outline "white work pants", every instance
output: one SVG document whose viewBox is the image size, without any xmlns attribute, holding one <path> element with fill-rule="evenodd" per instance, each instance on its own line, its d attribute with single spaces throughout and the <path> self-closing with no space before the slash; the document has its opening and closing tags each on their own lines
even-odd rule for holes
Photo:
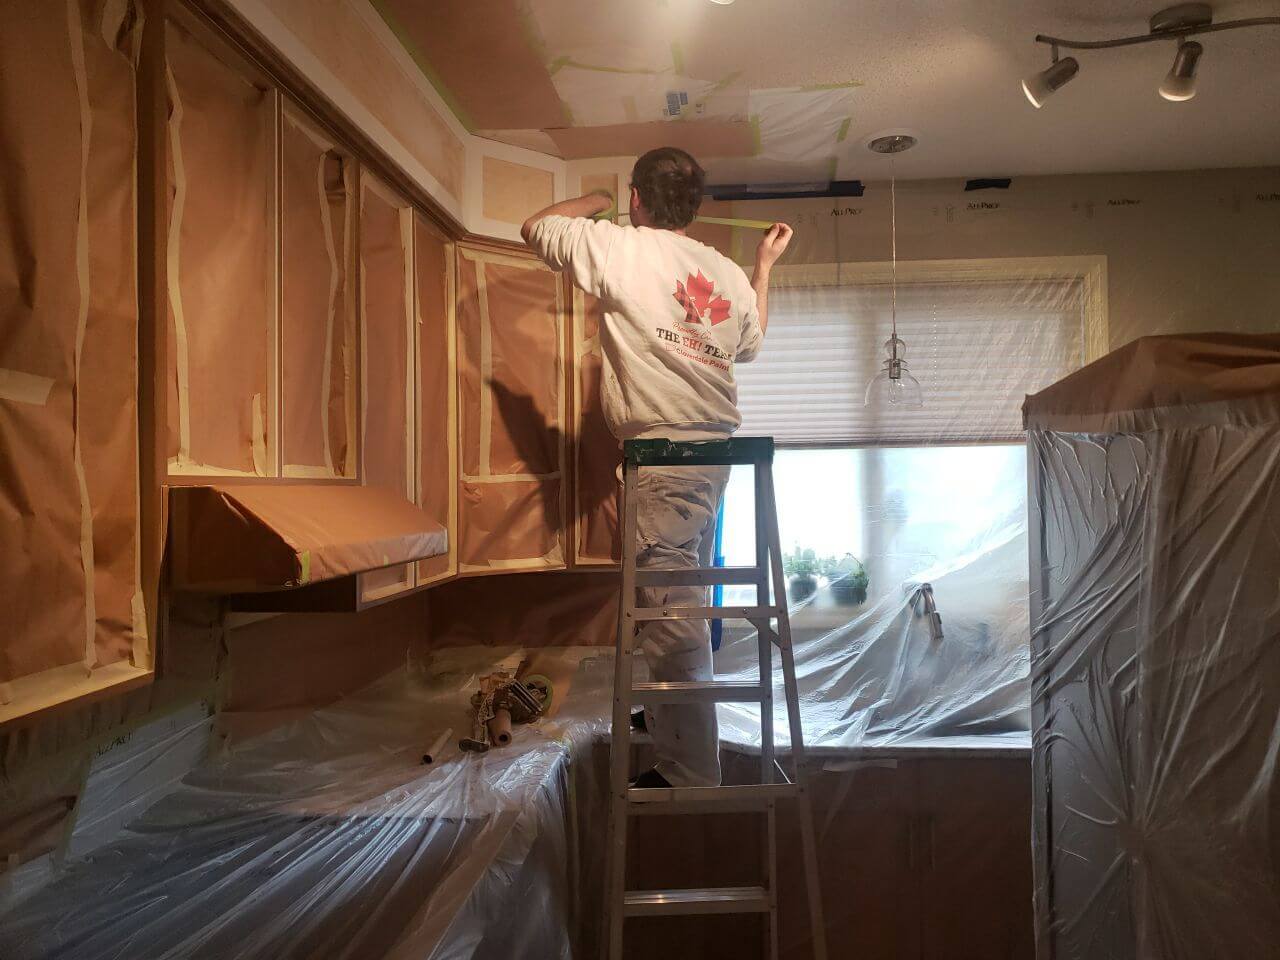
<svg viewBox="0 0 1280 960">
<path fill-rule="evenodd" d="M 637 534 L 637 567 L 641 569 L 712 566 L 716 518 L 729 474 L 729 466 L 705 467 L 641 468 L 638 475 Z M 647 709 L 647 721 L 657 756 L 656 768 L 673 786 L 716 786 L 720 785 L 719 738 L 714 703 L 678 705 L 660 704 Z M 713 678 L 709 623 L 702 620 L 648 622 L 640 632 L 640 647 L 647 660 L 652 680 L 659 682 L 706 681 Z M 638 601 L 645 606 L 705 606 L 709 603 L 707 587 L 664 586 L 638 589 Z"/>
</svg>

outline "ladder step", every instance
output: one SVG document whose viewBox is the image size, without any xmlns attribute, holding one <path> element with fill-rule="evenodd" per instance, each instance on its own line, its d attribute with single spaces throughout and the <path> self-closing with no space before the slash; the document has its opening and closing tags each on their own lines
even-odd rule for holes
<svg viewBox="0 0 1280 960">
<path fill-rule="evenodd" d="M 763 913 L 771 911 L 768 894 L 762 886 L 749 887 L 730 887 L 687 889 L 628 891 L 624 898 L 624 914 L 631 917 L 642 916 L 745 913 Z"/>
<path fill-rule="evenodd" d="M 751 607 L 733 606 L 707 607 L 638 607 L 633 610 L 634 621 L 642 622 L 672 620 L 731 619 L 761 620 L 778 616 L 778 608 L 771 606 L 755 606 Z"/>
<path fill-rule="evenodd" d="M 644 569 L 636 571 L 636 586 L 696 586 L 736 584 L 755 584 L 760 580 L 762 573 L 757 567 L 703 567 L 665 570 Z"/>
<path fill-rule="evenodd" d="M 660 703 L 721 702 L 758 703 L 764 699 L 765 692 L 759 684 L 737 683 L 726 681 L 686 681 L 672 682 L 635 683 L 632 689 L 632 703 L 640 702 L 649 705 Z"/>
<path fill-rule="evenodd" d="M 628 788 L 627 793 L 628 811 L 631 816 L 712 814 L 762 811 L 776 801 L 794 799 L 800 795 L 798 785 L 788 782 L 763 784 L 754 784 L 714 787 Z"/>
</svg>

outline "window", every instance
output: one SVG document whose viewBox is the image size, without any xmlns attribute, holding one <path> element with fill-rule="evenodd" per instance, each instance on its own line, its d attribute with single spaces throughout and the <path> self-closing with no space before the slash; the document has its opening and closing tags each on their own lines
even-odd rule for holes
<svg viewBox="0 0 1280 960">
<path fill-rule="evenodd" d="M 781 544 L 786 555 L 792 623 L 808 739 L 822 745 L 914 738 L 1018 732 L 1028 729 L 1028 635 L 1025 450 L 1021 439 L 1021 398 L 1070 373 L 1101 341 L 1101 264 L 911 264 L 897 292 L 898 329 L 925 396 L 923 408 L 883 411 L 863 405 L 863 394 L 889 333 L 889 291 L 875 266 L 800 267 L 772 292 L 768 346 L 757 363 L 737 368 L 745 434 L 771 433 L 780 445 L 774 464 Z M 721 551 L 727 566 L 754 563 L 753 486 L 749 468 L 738 468 L 726 491 Z M 748 672 L 755 653 L 746 626 L 731 624 L 717 658 L 717 673 Z M 749 708 L 722 707 L 724 735 L 751 740 L 759 734 Z M 927 584 L 942 620 L 942 639 L 930 635 L 921 585 Z M 753 588 L 726 588 L 726 603 L 754 603 Z"/>
</svg>

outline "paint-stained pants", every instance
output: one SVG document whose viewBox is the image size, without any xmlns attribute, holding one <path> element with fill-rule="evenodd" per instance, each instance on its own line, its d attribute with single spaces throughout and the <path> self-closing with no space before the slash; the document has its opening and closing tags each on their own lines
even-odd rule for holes
<svg viewBox="0 0 1280 960">
<path fill-rule="evenodd" d="M 729 466 L 683 468 L 642 468 L 638 473 L 637 536 L 637 567 L 641 569 L 712 566 L 716 518 L 729 475 Z M 719 743 L 715 704 L 659 705 L 647 708 L 647 721 L 655 746 L 657 770 L 674 786 L 716 786 L 720 784 Z M 653 681 L 663 682 L 712 680 L 713 672 L 709 622 L 701 620 L 649 622 L 640 632 L 640 647 L 647 660 Z M 667 586 L 638 589 L 638 600 L 644 606 L 708 606 L 708 588 Z"/>
</svg>

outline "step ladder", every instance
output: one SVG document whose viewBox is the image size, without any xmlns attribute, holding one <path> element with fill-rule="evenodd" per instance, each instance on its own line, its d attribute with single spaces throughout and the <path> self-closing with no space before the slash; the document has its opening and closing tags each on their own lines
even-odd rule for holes
<svg viewBox="0 0 1280 960">
<path fill-rule="evenodd" d="M 734 438 L 701 442 L 679 442 L 658 439 L 625 441 L 623 466 L 621 598 L 617 638 L 610 774 L 610 814 L 607 850 L 607 959 L 622 960 L 625 919 L 640 916 L 751 913 L 764 916 L 764 956 L 778 958 L 776 804 L 789 800 L 799 817 L 814 960 L 827 960 L 818 876 L 816 838 L 805 780 L 803 741 L 772 476 L 773 438 Z M 637 480 L 641 467 L 741 465 L 754 467 L 756 565 L 752 566 L 642 570 L 636 568 Z M 708 702 L 759 702 L 761 709 L 760 783 L 737 786 L 629 789 L 632 705 L 637 704 Z M 633 816 L 702 814 L 723 812 L 762 813 L 765 875 L 759 886 L 725 888 L 626 890 L 627 821 Z M 757 629 L 759 640 L 759 679 L 757 683 L 711 682 L 633 683 L 632 654 L 638 628 L 651 620 L 745 619 Z M 754 606 L 638 607 L 635 589 L 642 586 L 709 586 L 719 584 L 755 585 L 757 598 Z M 774 742 L 773 646 L 780 654 L 789 719 L 792 775 L 788 777 L 777 760 Z"/>
</svg>

